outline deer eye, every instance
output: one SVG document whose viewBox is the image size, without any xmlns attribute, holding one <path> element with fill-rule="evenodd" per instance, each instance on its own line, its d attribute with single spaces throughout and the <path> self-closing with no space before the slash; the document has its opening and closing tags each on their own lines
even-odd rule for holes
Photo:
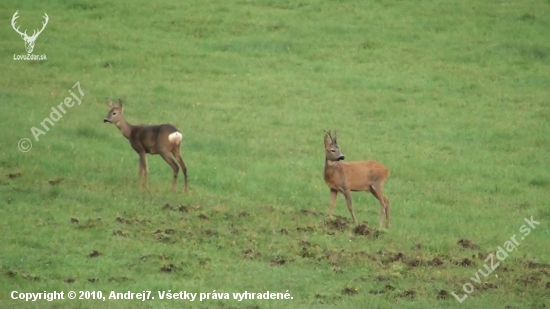
<svg viewBox="0 0 550 309">
<path fill-rule="evenodd" d="M 331 150 L 332 153 L 336 152 L 334 151 L 336 150 Z"/>
<path fill-rule="evenodd" d="M 115 113 L 114 111 L 112 115 L 116 115 L 116 111 Z"/>
</svg>

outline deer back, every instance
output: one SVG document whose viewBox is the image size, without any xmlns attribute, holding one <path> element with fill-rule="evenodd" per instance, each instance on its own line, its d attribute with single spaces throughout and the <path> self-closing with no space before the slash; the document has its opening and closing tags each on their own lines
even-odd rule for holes
<svg viewBox="0 0 550 309">
<path fill-rule="evenodd" d="M 129 139 L 133 148 L 140 148 L 147 153 L 154 154 L 170 151 L 173 147 L 173 143 L 170 138 L 171 133 L 179 132 L 172 124 L 162 124 L 160 125 L 141 125 L 133 126 Z"/>
</svg>

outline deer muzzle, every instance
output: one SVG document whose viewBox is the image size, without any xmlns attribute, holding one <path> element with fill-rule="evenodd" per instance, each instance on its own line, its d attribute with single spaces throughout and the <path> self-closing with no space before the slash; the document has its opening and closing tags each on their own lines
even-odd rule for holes
<svg viewBox="0 0 550 309">
<path fill-rule="evenodd" d="M 110 121 L 109 120 L 105 118 L 104 121 L 104 123 L 109 123 Z"/>
<path fill-rule="evenodd" d="M 338 158 L 338 161 L 341 161 L 345 159 L 345 157 L 346 156 L 342 155 Z"/>
</svg>

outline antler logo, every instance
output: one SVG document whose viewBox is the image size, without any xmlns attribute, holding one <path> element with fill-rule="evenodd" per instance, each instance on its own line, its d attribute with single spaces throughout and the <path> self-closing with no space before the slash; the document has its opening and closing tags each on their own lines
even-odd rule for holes
<svg viewBox="0 0 550 309">
<path fill-rule="evenodd" d="M 45 16 L 42 16 L 45 18 L 45 22 L 43 22 L 43 24 L 42 29 L 37 32 L 37 30 L 33 30 L 33 34 L 29 37 L 26 33 L 27 29 L 23 33 L 19 31 L 19 25 L 16 29 L 15 20 L 20 17 L 18 15 L 17 16 L 18 12 L 17 10 L 13 16 L 12 21 L 11 23 L 14 30 L 21 35 L 22 38 L 25 42 L 25 47 L 27 51 L 28 54 L 31 54 L 34 48 L 35 42 L 39 34 L 43 31 L 47 24 L 49 19 L 48 15 L 45 12 Z"/>
</svg>

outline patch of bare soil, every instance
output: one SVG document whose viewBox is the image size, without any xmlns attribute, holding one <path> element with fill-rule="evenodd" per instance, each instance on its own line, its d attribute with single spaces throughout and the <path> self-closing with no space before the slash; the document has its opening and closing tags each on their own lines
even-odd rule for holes
<svg viewBox="0 0 550 309">
<path fill-rule="evenodd" d="M 342 231 L 347 229 L 350 223 L 350 220 L 346 218 L 339 216 L 335 216 L 335 218 L 333 219 L 329 219 L 323 222 L 324 227 L 325 227 L 330 230 Z"/>
<path fill-rule="evenodd" d="M 147 219 L 143 219 L 141 220 L 137 218 L 131 219 L 126 219 L 119 216 L 115 220 L 119 223 L 121 223 L 131 225 L 143 225 L 149 222 L 151 221 Z"/>
<path fill-rule="evenodd" d="M 160 272 L 167 273 L 175 272 L 181 268 L 177 267 L 173 264 L 167 264 L 169 265 L 164 265 L 160 268 Z"/>
<path fill-rule="evenodd" d="M 127 237 L 130 235 L 126 232 L 124 232 L 120 230 L 115 230 L 117 231 L 113 231 L 113 236 Z"/>
<path fill-rule="evenodd" d="M 84 224 L 78 225 L 78 229 L 82 229 L 93 228 L 102 224 L 102 220 L 101 218 L 97 218 L 95 219 L 88 219 Z"/>
<path fill-rule="evenodd" d="M 369 293 L 372 294 L 383 294 L 387 293 L 396 289 L 395 287 L 390 284 L 387 284 L 383 289 L 379 290 L 370 290 Z"/>
<path fill-rule="evenodd" d="M 217 234 L 219 233 L 215 230 L 208 229 L 203 232 L 203 235 L 208 237 L 213 236 L 219 235 Z"/>
<path fill-rule="evenodd" d="M 90 258 L 91 256 L 91 258 L 100 256 L 101 254 L 99 251 L 95 250 L 93 252 L 88 255 Z"/>
<path fill-rule="evenodd" d="M 466 249 L 470 249 L 475 250 L 479 249 L 479 246 L 472 241 L 467 239 L 460 239 L 457 243 L 461 248 Z"/>
<path fill-rule="evenodd" d="M 261 257 L 261 255 L 260 253 L 255 251 L 252 249 L 247 249 L 242 252 L 243 256 L 242 258 L 248 260 Z"/>
<path fill-rule="evenodd" d="M 27 274 L 23 274 L 20 276 L 24 279 L 32 281 L 40 281 L 40 277 L 38 276 L 31 275 Z"/>
<path fill-rule="evenodd" d="M 383 275 L 378 275 L 376 278 L 377 281 L 386 281 L 390 280 L 390 277 Z"/>
<path fill-rule="evenodd" d="M 367 236 L 372 234 L 373 232 L 372 228 L 368 227 L 366 224 L 362 224 L 357 226 L 356 227 L 354 230 L 355 235 L 362 236 Z"/>
<path fill-rule="evenodd" d="M 61 178 L 60 178 L 53 180 L 49 180 L 48 183 L 53 186 L 58 184 L 62 182 L 65 179 Z"/>
<path fill-rule="evenodd" d="M 524 273 L 520 278 L 515 280 L 515 282 L 524 286 L 533 285 L 537 285 L 542 281 L 539 275 L 535 273 Z"/>
<path fill-rule="evenodd" d="M 300 256 L 303 258 L 310 259 L 322 260 L 323 251 L 322 247 L 316 244 L 312 244 L 308 241 L 301 241 L 299 245 L 303 247 L 302 248 L 300 252 Z"/>
<path fill-rule="evenodd" d="M 284 265 L 289 262 L 292 262 L 287 260 L 283 258 L 275 258 L 271 260 L 270 260 L 269 264 L 272 266 L 280 266 Z"/>
<path fill-rule="evenodd" d="M 342 292 L 343 295 L 357 295 L 358 293 L 358 289 L 356 288 L 351 288 L 347 287 L 343 289 Z"/>
<path fill-rule="evenodd" d="M 309 226 L 305 227 L 298 227 L 295 229 L 299 232 L 313 232 L 315 231 L 315 227 Z"/>
<path fill-rule="evenodd" d="M 440 290 L 437 296 L 437 299 L 443 300 L 447 299 L 452 295 L 449 293 L 445 290 Z"/>
<path fill-rule="evenodd" d="M 452 260 L 451 264 L 452 263 L 454 265 L 466 267 L 467 266 L 472 266 L 474 264 L 472 260 L 467 258 L 463 258 L 465 259 Z"/>
<path fill-rule="evenodd" d="M 550 264 L 539 263 L 537 262 L 526 260 L 522 261 L 525 263 L 528 268 L 534 268 L 545 269 L 550 268 Z"/>
<path fill-rule="evenodd" d="M 121 277 L 110 277 L 108 280 L 108 282 L 116 282 L 120 283 L 123 282 L 130 281 L 130 278 L 123 276 Z"/>
<path fill-rule="evenodd" d="M 408 299 L 412 300 L 416 298 L 416 291 L 408 289 L 398 294 L 397 297 Z"/>
<path fill-rule="evenodd" d="M 10 179 L 13 179 L 21 177 L 21 173 L 9 173 L 11 174 L 6 174 L 5 176 Z"/>
<path fill-rule="evenodd" d="M 245 217 L 249 216 L 249 215 L 247 211 L 243 211 L 239 213 L 238 216 L 239 217 Z"/>
<path fill-rule="evenodd" d="M 303 209 L 298 211 L 301 215 L 308 215 L 319 216 L 323 216 L 323 213 L 318 211 L 314 211 L 310 210 Z"/>
</svg>

